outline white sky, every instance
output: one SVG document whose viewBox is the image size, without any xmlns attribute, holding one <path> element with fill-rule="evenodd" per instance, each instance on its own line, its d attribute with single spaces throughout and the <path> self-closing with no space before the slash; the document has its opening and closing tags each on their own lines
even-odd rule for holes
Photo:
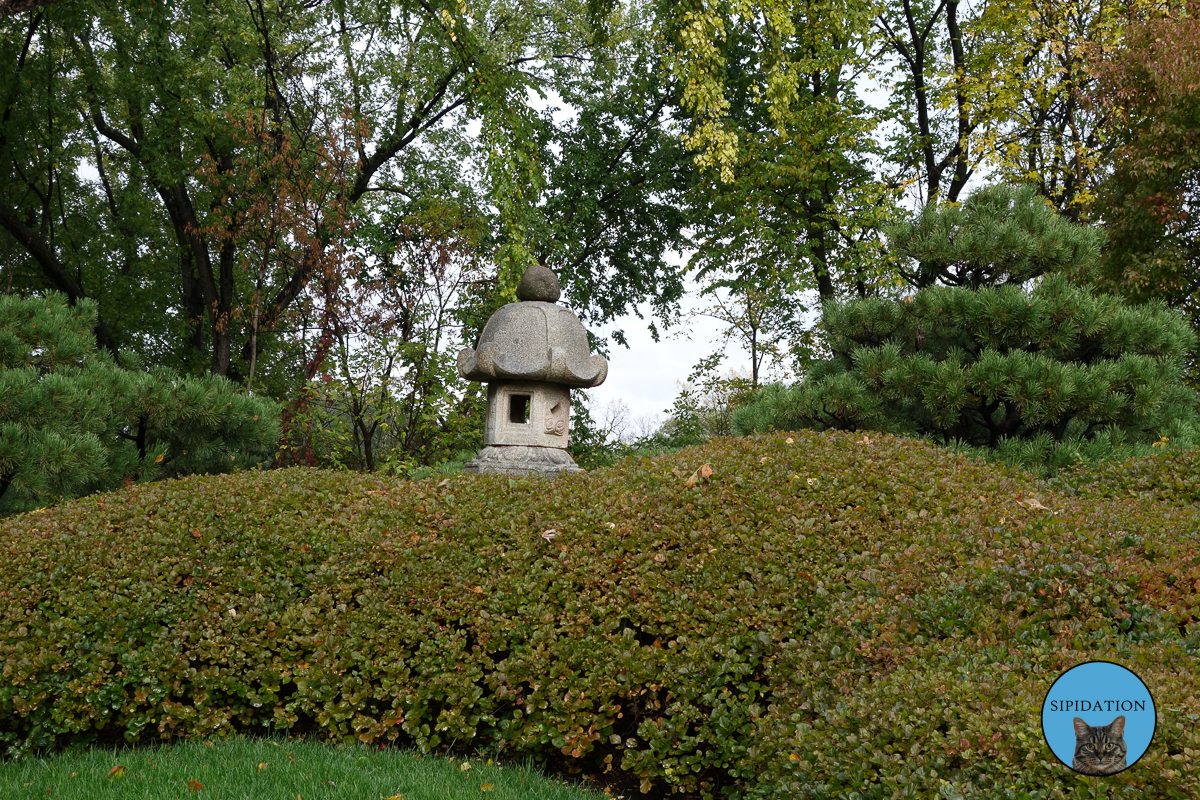
<svg viewBox="0 0 1200 800">
<path fill-rule="evenodd" d="M 655 342 L 648 331 L 649 311 L 644 305 L 641 309 L 645 320 L 630 314 L 606 326 L 594 328 L 592 332 L 606 338 L 615 330 L 623 330 L 630 347 L 626 348 L 614 343 L 610 344 L 608 376 L 605 383 L 589 391 L 593 418 L 599 419 L 598 410 L 622 401 L 629 409 L 630 418 L 635 421 L 650 418 L 666 419 L 666 413 L 697 362 L 719 348 L 724 325 L 708 317 L 698 316 L 664 332 L 659 325 L 660 340 Z M 721 370 L 722 375 L 734 369 L 749 373 L 749 358 L 731 343 Z M 702 306 L 696 285 L 689 281 L 690 291 L 681 304 L 684 317 Z"/>
</svg>

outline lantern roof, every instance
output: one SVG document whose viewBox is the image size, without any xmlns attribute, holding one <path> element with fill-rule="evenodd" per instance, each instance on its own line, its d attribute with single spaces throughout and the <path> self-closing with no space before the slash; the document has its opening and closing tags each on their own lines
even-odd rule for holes
<svg viewBox="0 0 1200 800">
<path fill-rule="evenodd" d="M 577 388 L 593 387 L 603 383 L 607 375 L 607 362 L 602 356 L 590 354 L 586 331 L 574 313 L 554 302 L 560 295 L 559 283 L 552 271 L 539 264 L 526 269 L 516 292 L 521 301 L 500 307 L 487 322 L 475 349 L 465 348 L 458 355 L 458 370 L 466 379 L 480 381 L 509 380 L 547 381 Z"/>
</svg>

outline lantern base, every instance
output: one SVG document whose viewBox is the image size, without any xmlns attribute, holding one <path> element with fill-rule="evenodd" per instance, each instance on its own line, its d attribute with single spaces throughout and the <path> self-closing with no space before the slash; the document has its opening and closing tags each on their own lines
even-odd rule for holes
<svg viewBox="0 0 1200 800">
<path fill-rule="evenodd" d="M 564 473 L 579 473 L 585 471 L 578 467 L 566 450 L 560 448 L 516 445 L 508 446 L 494 445 L 487 446 L 471 461 L 464 466 L 464 472 L 485 473 L 502 473 L 516 475 L 534 474 L 548 476 L 553 476 Z"/>
</svg>

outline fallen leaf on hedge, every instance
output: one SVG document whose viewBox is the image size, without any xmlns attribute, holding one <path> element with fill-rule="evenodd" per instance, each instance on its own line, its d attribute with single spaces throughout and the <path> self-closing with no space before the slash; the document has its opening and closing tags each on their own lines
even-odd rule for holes
<svg viewBox="0 0 1200 800">
<path fill-rule="evenodd" d="M 685 488 L 690 488 L 694 486 L 698 482 L 699 478 L 699 469 L 689 477 L 685 483 Z"/>
<path fill-rule="evenodd" d="M 1021 499 L 1016 500 L 1017 504 L 1021 505 L 1033 510 L 1050 510 L 1047 506 L 1043 505 L 1037 497 L 1031 497 L 1024 501 L 1020 500 Z"/>
<path fill-rule="evenodd" d="M 773 457 L 765 456 L 761 458 L 760 457 L 759 462 L 760 464 L 764 464 L 769 461 L 774 461 Z"/>
<path fill-rule="evenodd" d="M 482 586 L 476 586 L 471 589 L 472 593 L 482 594 L 483 590 Z"/>
<path fill-rule="evenodd" d="M 160 463 L 164 460 L 164 456 L 165 455 L 161 454 L 156 457 L 155 462 L 156 463 Z"/>
<path fill-rule="evenodd" d="M 549 542 L 558 535 L 557 531 L 553 529 L 549 529 L 542 533 L 540 537 Z"/>
<path fill-rule="evenodd" d="M 702 478 L 706 478 L 710 477 L 713 473 L 712 468 L 706 464 L 702 465 L 699 471 Z"/>
<path fill-rule="evenodd" d="M 799 761 L 800 760 L 799 756 L 795 753 L 791 753 L 789 756 L 789 760 L 795 761 Z"/>
<path fill-rule="evenodd" d="M 108 774 L 110 778 L 119 778 L 123 777 L 127 767 L 121 765 L 117 765 L 112 768 Z"/>
<path fill-rule="evenodd" d="M 786 444 L 790 444 L 794 443 L 794 439 L 790 437 L 789 437 L 785 439 Z"/>
<path fill-rule="evenodd" d="M 194 779 L 189 779 L 187 783 L 189 789 L 194 793 L 198 793 L 204 788 L 202 784 L 198 781 Z"/>
</svg>

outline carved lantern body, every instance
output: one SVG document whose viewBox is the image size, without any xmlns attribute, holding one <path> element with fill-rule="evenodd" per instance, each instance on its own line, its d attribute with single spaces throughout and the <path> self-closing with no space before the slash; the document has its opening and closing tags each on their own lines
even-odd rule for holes
<svg viewBox="0 0 1200 800">
<path fill-rule="evenodd" d="M 476 349 L 465 349 L 458 355 L 458 369 L 465 378 L 489 383 L 483 451 L 465 467 L 466 471 L 551 474 L 581 471 L 567 453 L 571 388 L 589 388 L 605 381 L 608 364 L 602 356 L 591 355 L 583 326 L 571 311 L 555 303 L 559 296 L 558 281 L 549 269 L 536 265 L 527 269 L 516 292 L 521 302 L 507 304 L 496 311 L 483 330 Z"/>
</svg>

